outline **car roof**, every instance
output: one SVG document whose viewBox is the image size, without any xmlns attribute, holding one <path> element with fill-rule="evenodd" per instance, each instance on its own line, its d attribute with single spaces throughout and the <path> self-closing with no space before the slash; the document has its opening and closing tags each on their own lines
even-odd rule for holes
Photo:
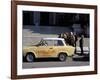
<svg viewBox="0 0 100 80">
<path fill-rule="evenodd" d="M 65 40 L 62 38 L 42 38 L 45 40 Z"/>
</svg>

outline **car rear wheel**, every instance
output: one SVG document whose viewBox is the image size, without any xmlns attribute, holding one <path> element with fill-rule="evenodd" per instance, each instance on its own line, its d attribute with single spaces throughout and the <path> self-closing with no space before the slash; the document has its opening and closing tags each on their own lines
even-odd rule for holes
<svg viewBox="0 0 100 80">
<path fill-rule="evenodd" d="M 60 61 L 66 61 L 67 57 L 68 56 L 64 53 L 60 53 L 58 57 Z"/>
<path fill-rule="evenodd" d="M 35 58 L 35 57 L 32 53 L 28 53 L 26 56 L 26 61 L 29 62 L 34 62 Z"/>
</svg>

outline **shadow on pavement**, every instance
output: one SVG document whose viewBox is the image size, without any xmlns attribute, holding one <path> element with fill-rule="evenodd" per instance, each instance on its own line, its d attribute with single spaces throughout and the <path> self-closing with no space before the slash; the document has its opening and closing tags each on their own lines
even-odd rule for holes
<svg viewBox="0 0 100 80">
<path fill-rule="evenodd" d="M 58 58 L 37 58 L 36 57 L 35 62 L 49 62 L 60 61 Z M 27 62 L 24 58 L 23 62 Z"/>
<path fill-rule="evenodd" d="M 89 55 L 77 55 L 73 57 L 72 60 L 75 61 L 90 61 Z"/>
<path fill-rule="evenodd" d="M 51 61 L 55 62 L 53 61 L 59 61 L 59 59 L 55 58 L 38 58 L 34 61 L 37 62 L 50 62 L 48 61 L 53 62 Z"/>
</svg>

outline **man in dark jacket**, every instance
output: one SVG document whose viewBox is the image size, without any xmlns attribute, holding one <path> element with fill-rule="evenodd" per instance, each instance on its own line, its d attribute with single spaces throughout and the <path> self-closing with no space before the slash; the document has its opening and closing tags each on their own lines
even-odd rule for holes
<svg viewBox="0 0 100 80">
<path fill-rule="evenodd" d="M 81 37 L 79 41 L 79 43 L 81 51 L 81 55 L 85 54 L 84 53 L 83 50 L 84 39 L 84 35 L 81 35 Z"/>
</svg>

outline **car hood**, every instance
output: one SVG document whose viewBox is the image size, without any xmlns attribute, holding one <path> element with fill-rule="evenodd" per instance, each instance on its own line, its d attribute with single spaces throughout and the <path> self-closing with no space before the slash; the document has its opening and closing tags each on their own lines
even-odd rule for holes
<svg viewBox="0 0 100 80">
<path fill-rule="evenodd" d="M 36 46 L 26 46 L 22 48 L 24 49 L 22 50 L 32 49 L 36 49 L 38 47 Z"/>
</svg>

